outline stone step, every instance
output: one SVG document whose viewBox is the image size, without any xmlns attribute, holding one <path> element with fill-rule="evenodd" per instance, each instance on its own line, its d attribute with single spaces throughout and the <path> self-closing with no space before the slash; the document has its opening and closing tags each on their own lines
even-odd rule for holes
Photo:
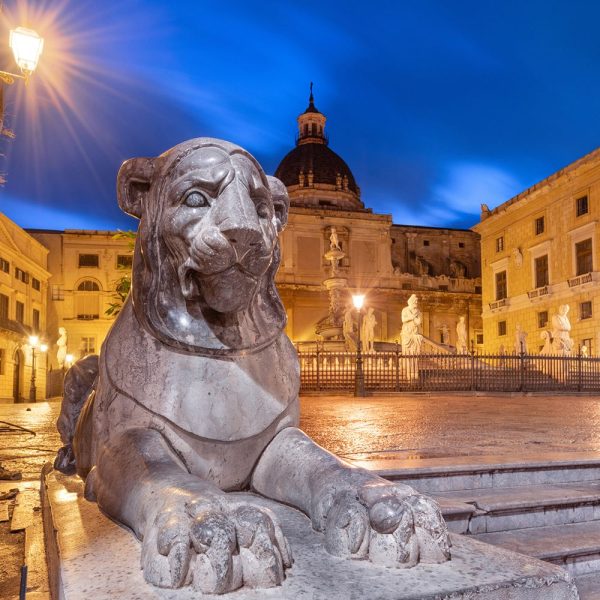
<svg viewBox="0 0 600 600">
<path fill-rule="evenodd" d="M 578 482 L 556 485 L 539 485 L 508 488 L 491 488 L 437 493 L 433 495 L 443 507 L 448 503 L 457 503 L 454 508 L 454 513 L 458 513 L 458 507 L 466 505 L 474 508 L 473 512 L 468 517 L 463 509 L 461 527 L 465 526 L 465 516 L 468 520 L 467 532 L 473 534 L 497 532 L 528 528 L 549 526 L 600 520 L 600 480 L 589 482 Z"/>
<path fill-rule="evenodd" d="M 472 537 L 480 541 L 546 561 L 564 567 L 574 576 L 600 573 L 600 521 L 587 522 L 553 526 L 539 527 L 502 532 L 477 534 Z"/>
<path fill-rule="evenodd" d="M 600 480 L 600 452 L 556 452 L 517 457 L 497 455 L 479 456 L 452 456 L 433 458 L 407 459 L 405 453 L 369 453 L 347 457 L 352 464 L 369 469 L 388 479 L 402 482 L 412 486 L 424 493 L 434 494 L 440 492 L 461 490 L 515 487 L 545 484 L 554 484 Z"/>
<path fill-rule="evenodd" d="M 580 600 L 600 600 L 600 572 L 599 572 L 576 576 L 575 580 Z"/>
</svg>

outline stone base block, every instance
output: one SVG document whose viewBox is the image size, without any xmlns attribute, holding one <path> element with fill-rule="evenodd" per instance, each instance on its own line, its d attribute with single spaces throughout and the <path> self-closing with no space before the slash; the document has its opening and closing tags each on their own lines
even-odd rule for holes
<svg viewBox="0 0 600 600">
<path fill-rule="evenodd" d="M 578 600 L 577 592 L 569 575 L 561 568 L 518 554 L 491 546 L 457 534 L 452 535 L 452 560 L 441 565 L 422 565 L 406 570 L 375 566 L 367 561 L 349 561 L 332 557 L 323 550 L 323 536 L 312 530 L 309 520 L 301 512 L 264 499 L 264 504 L 277 514 L 293 551 L 294 563 L 281 587 L 265 590 L 242 589 L 225 596 L 232 600 L 375 600 Z M 42 487 L 44 521 L 53 597 L 66 600 L 79 600 L 83 598 L 133 600 L 187 600 L 203 597 L 189 588 L 166 590 L 157 588 L 145 583 L 140 566 L 140 545 L 132 533 L 106 517 L 94 503 L 87 502 L 83 497 L 83 484 L 78 478 L 65 476 L 54 471 L 44 472 Z"/>
</svg>

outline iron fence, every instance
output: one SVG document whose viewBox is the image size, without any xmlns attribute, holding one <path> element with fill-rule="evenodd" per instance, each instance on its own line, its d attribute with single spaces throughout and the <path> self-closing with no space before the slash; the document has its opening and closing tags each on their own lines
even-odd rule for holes
<svg viewBox="0 0 600 600">
<path fill-rule="evenodd" d="M 495 391 L 518 392 L 555 391 L 600 392 L 600 358 L 579 356 L 536 355 L 456 354 L 445 353 L 404 356 L 397 350 L 368 353 L 362 353 L 365 390 L 371 392 L 430 391 Z M 298 352 L 301 374 L 301 391 L 347 392 L 354 389 L 356 375 L 357 353 L 327 351 L 316 348 L 303 349 Z"/>
</svg>

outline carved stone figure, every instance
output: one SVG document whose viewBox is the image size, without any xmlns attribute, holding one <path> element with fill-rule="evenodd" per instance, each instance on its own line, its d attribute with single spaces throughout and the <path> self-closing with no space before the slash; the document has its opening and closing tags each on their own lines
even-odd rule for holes
<svg viewBox="0 0 600 600">
<path fill-rule="evenodd" d="M 456 326 L 457 341 L 456 345 L 457 353 L 462 354 L 466 354 L 468 351 L 468 341 L 467 343 L 468 336 L 466 324 L 464 315 L 461 315 L 458 322 Z"/>
<path fill-rule="evenodd" d="M 515 339 L 514 350 L 516 354 L 522 354 L 520 353 L 528 354 L 527 339 L 528 335 L 527 332 L 523 331 L 520 324 L 517 324 L 515 331 Z"/>
<path fill-rule="evenodd" d="M 522 266 L 523 262 L 523 256 L 521 250 L 518 248 L 514 248 L 512 251 L 512 255 L 515 262 L 516 267 L 519 268 Z"/>
<path fill-rule="evenodd" d="M 541 332 L 540 337 L 543 341 L 543 346 L 539 353 L 542 355 L 549 355 L 553 353 L 552 338 L 549 331 L 545 330 Z"/>
<path fill-rule="evenodd" d="M 377 323 L 373 308 L 369 307 L 362 321 L 362 329 L 361 334 L 362 350 L 367 353 L 371 353 L 375 351 L 374 346 L 374 337 L 375 327 Z"/>
<path fill-rule="evenodd" d="M 420 354 L 423 337 L 419 331 L 422 321 L 422 314 L 418 307 L 418 297 L 413 293 L 408 300 L 408 305 L 403 309 L 401 314 L 402 324 L 401 334 L 402 346 L 402 355 L 413 355 Z"/>
<path fill-rule="evenodd" d="M 450 344 L 449 343 L 449 329 L 448 327 L 445 323 L 440 326 L 440 336 L 441 344 L 446 345 Z"/>
<path fill-rule="evenodd" d="M 431 271 L 429 263 L 425 259 L 418 255 L 415 259 L 415 267 L 417 274 L 421 276 L 425 276 L 429 275 Z"/>
<path fill-rule="evenodd" d="M 58 348 L 56 356 L 59 368 L 63 368 L 65 365 L 66 358 L 68 351 L 67 347 L 68 341 L 67 333 L 65 327 L 60 327 L 58 331 L 59 333 L 59 337 L 57 340 L 56 344 Z"/>
<path fill-rule="evenodd" d="M 202 594 L 225 593 L 241 587 L 271 587 L 281 584 L 293 554 L 273 513 L 227 492 L 246 488 L 304 511 L 323 535 L 325 549 L 340 557 L 368 559 L 387 566 L 408 567 L 419 562 L 442 562 L 450 556 L 448 532 L 436 503 L 402 484 L 389 482 L 367 471 L 350 466 L 318 446 L 299 429 L 299 369 L 295 350 L 284 332 L 285 312 L 273 281 L 280 259 L 278 235 L 286 224 L 289 199 L 283 183 L 265 175 L 257 161 L 241 147 L 219 140 L 201 138 L 182 143 L 156 158 L 132 158 L 119 169 L 118 201 L 125 212 L 140 219 L 133 264 L 131 293 L 104 342 L 94 389 L 86 395 L 89 374 L 65 393 L 59 426 L 65 444 L 55 466 L 74 470 L 86 480 L 85 493 L 108 515 L 129 527 L 142 542 L 141 563 L 146 581 L 168 589 L 190 585 Z M 68 376 L 80 381 L 77 367 Z"/>
<path fill-rule="evenodd" d="M 332 226 L 331 228 L 330 237 L 330 249 L 333 250 L 341 250 L 339 239 L 337 233 L 336 228 Z"/>
<path fill-rule="evenodd" d="M 552 323 L 553 329 L 552 333 L 553 343 L 553 353 L 564 356 L 570 356 L 574 346 L 574 340 L 570 337 L 571 325 L 568 316 L 569 308 L 569 304 L 564 304 L 559 306 L 558 313 L 552 317 Z"/>
<path fill-rule="evenodd" d="M 465 265 L 458 261 L 452 260 L 450 263 L 450 276 L 453 278 L 464 278 L 466 275 L 466 269 Z"/>
<path fill-rule="evenodd" d="M 357 347 L 357 337 L 354 332 L 355 322 L 355 318 L 354 314 L 355 312 L 352 308 L 348 308 L 344 314 L 343 329 L 343 334 L 345 343 L 345 347 L 346 351 L 351 352 L 355 352 Z"/>
</svg>

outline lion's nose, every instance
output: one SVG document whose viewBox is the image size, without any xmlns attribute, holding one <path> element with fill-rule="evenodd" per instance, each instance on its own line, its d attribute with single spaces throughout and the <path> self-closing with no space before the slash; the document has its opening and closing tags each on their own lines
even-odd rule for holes
<svg viewBox="0 0 600 600">
<path fill-rule="evenodd" d="M 254 227 L 234 227 L 221 229 L 221 232 L 237 251 L 250 248 L 255 245 L 259 245 L 261 241 L 261 232 L 255 229 Z"/>
</svg>

